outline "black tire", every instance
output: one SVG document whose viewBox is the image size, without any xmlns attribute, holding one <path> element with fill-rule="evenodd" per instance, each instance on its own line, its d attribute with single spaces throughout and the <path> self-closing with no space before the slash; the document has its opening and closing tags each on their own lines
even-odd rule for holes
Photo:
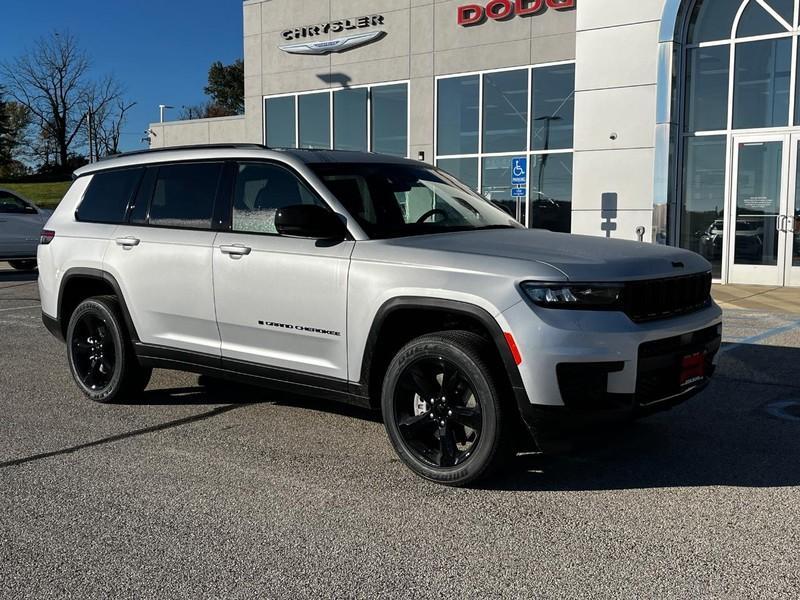
<svg viewBox="0 0 800 600">
<path fill-rule="evenodd" d="M 70 370 L 79 388 L 91 400 L 102 403 L 117 402 L 137 396 L 147 387 L 153 369 L 141 367 L 137 360 L 123 320 L 118 301 L 114 296 L 99 296 L 82 301 L 71 315 L 67 331 L 67 351 Z"/>
<path fill-rule="evenodd" d="M 411 341 L 400 350 L 389 365 L 382 388 L 382 407 L 384 423 L 389 437 L 399 457 L 413 472 L 426 479 L 449 486 L 463 486 L 491 476 L 512 455 L 514 435 L 508 420 L 514 413 L 506 407 L 491 358 L 491 348 L 484 338 L 467 331 L 450 331 L 421 336 Z"/>
<path fill-rule="evenodd" d="M 29 260 L 16 260 L 8 261 L 11 267 L 16 270 L 23 271 L 32 271 L 36 270 L 37 266 L 37 262 L 34 258 Z"/>
</svg>

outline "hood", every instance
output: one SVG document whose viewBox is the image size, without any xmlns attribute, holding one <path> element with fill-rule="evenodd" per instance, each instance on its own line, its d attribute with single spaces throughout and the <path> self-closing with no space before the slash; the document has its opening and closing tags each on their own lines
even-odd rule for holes
<svg viewBox="0 0 800 600">
<path fill-rule="evenodd" d="M 483 256 L 533 262 L 550 266 L 563 273 L 569 280 L 587 282 L 614 281 L 669 277 L 691 274 L 710 270 L 711 266 L 705 259 L 696 253 L 681 249 L 653 244 L 580 235 L 555 233 L 542 230 L 512 229 L 506 230 L 476 231 L 413 237 L 391 240 L 391 244 L 424 250 Z"/>
</svg>

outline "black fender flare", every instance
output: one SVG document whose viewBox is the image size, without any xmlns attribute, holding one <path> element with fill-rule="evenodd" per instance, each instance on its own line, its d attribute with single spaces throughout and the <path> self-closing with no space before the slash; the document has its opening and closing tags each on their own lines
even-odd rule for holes
<svg viewBox="0 0 800 600">
<path fill-rule="evenodd" d="M 61 279 L 58 296 L 58 302 L 57 306 L 58 314 L 56 318 L 59 327 L 62 333 L 65 329 L 66 324 L 64 320 L 70 317 L 62 314 L 64 292 L 70 280 L 76 277 L 94 279 L 109 284 L 112 288 L 119 301 L 125 323 L 132 342 L 138 342 L 139 340 L 137 332 L 129 311 L 122 291 L 117 281 L 114 276 L 107 272 L 99 269 L 80 267 L 75 267 L 67 270 Z"/>
<path fill-rule="evenodd" d="M 362 393 L 366 393 L 369 388 L 373 357 L 379 340 L 380 332 L 387 318 L 395 311 L 408 308 L 432 310 L 459 314 L 478 320 L 490 335 L 491 339 L 499 354 L 518 404 L 528 404 L 529 400 L 517 365 L 502 329 L 494 317 L 486 310 L 476 305 L 460 301 L 427 297 L 402 296 L 390 299 L 379 308 L 374 318 L 365 346 L 362 360 L 360 385 Z"/>
</svg>

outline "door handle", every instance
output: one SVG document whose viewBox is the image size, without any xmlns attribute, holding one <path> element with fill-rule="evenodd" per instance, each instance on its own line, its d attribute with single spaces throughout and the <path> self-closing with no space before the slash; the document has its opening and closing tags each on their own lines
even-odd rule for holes
<svg viewBox="0 0 800 600">
<path fill-rule="evenodd" d="M 776 230 L 780 232 L 786 231 L 785 230 L 785 225 L 784 225 L 786 217 L 782 215 L 778 215 L 776 221 Z"/>
<path fill-rule="evenodd" d="M 245 256 L 251 254 L 251 248 L 238 244 L 233 245 L 224 245 L 220 246 L 220 249 L 223 254 L 234 256 Z"/>
<path fill-rule="evenodd" d="M 140 239 L 132 237 L 125 237 L 123 238 L 118 238 L 115 240 L 117 245 L 128 248 L 138 246 L 140 243 Z"/>
</svg>

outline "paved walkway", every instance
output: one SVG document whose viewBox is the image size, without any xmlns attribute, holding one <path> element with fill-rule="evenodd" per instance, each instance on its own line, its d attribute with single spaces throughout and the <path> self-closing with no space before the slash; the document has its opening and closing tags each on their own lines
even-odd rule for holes
<svg viewBox="0 0 800 600">
<path fill-rule="evenodd" d="M 724 308 L 731 309 L 744 309 L 795 314 L 800 314 L 800 288 L 741 285 L 715 285 L 712 293 L 717 303 Z"/>
</svg>

